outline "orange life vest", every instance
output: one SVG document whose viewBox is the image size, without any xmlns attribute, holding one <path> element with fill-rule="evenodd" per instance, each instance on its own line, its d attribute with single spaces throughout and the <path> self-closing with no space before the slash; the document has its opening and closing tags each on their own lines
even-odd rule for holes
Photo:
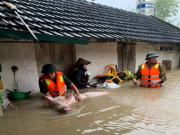
<svg viewBox="0 0 180 135">
<path fill-rule="evenodd" d="M 141 86 L 144 87 L 150 87 L 150 88 L 161 87 L 161 84 L 160 83 L 156 85 L 152 85 L 150 86 L 150 82 L 153 80 L 157 80 L 161 78 L 159 78 L 160 73 L 159 68 L 160 63 L 158 63 L 152 66 L 150 70 L 146 65 L 146 63 L 142 63 L 144 64 L 141 64 Z"/>
<path fill-rule="evenodd" d="M 50 94 L 54 97 L 58 96 L 62 96 L 66 93 L 66 89 L 64 80 L 62 76 L 63 76 L 63 73 L 61 72 L 56 72 L 56 83 L 52 80 L 48 78 L 44 75 L 42 75 L 40 79 L 41 81 L 45 81 L 47 87 Z"/>
</svg>

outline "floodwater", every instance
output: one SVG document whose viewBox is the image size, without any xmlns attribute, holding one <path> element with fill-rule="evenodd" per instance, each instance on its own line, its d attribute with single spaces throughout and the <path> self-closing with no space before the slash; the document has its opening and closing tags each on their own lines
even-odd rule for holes
<svg viewBox="0 0 180 135">
<path fill-rule="evenodd" d="M 131 81 L 123 83 L 121 88 L 112 90 L 92 89 L 87 91 L 106 91 L 110 92 L 108 96 L 103 96 L 85 100 L 79 103 L 73 105 L 73 109 L 70 113 L 66 114 L 60 114 L 53 110 L 48 108 L 43 101 L 40 96 L 36 96 L 32 97 L 27 100 L 19 101 L 13 101 L 13 104 L 17 106 L 19 110 L 12 111 L 10 110 L 4 111 L 4 117 L 0 117 L 0 134 L 3 135 L 82 135 L 150 135 L 180 135 L 180 70 L 176 70 L 168 73 L 167 76 L 167 80 L 162 88 L 156 88 L 152 89 L 133 86 Z M 83 90 L 82 92 L 87 90 Z"/>
</svg>

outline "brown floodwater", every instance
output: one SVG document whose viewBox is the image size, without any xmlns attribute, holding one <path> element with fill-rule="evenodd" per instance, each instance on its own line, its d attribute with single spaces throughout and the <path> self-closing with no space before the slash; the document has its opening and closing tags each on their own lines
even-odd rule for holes
<svg viewBox="0 0 180 135">
<path fill-rule="evenodd" d="M 180 70 L 175 70 L 167 73 L 167 80 L 161 88 L 156 88 L 152 89 L 133 86 L 131 81 L 123 83 L 121 88 L 117 89 L 90 89 L 87 91 L 107 91 L 111 94 L 105 96 L 88 99 L 81 102 L 73 105 L 71 113 L 66 114 L 61 114 L 47 107 L 46 105 L 39 95 L 35 95 L 26 100 L 14 101 L 13 100 L 13 104 L 18 107 L 18 110 L 13 111 L 9 109 L 4 112 L 4 117 L 0 117 L 0 134 L 3 135 L 81 135 L 128 135 L 180 135 Z M 83 90 L 81 92 L 85 92 L 88 90 Z"/>
</svg>

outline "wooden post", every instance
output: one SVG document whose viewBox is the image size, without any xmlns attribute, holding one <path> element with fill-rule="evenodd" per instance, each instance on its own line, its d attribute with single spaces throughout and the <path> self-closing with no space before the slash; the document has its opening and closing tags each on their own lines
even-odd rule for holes
<svg viewBox="0 0 180 135">
<path fill-rule="evenodd" d="M 123 53 L 122 55 L 123 51 L 123 45 L 119 44 L 118 44 L 117 48 L 118 58 L 118 72 L 121 72 L 123 69 Z"/>
<path fill-rule="evenodd" d="M 0 117 L 3 116 L 3 110 L 2 112 L 1 102 L 0 104 Z"/>
</svg>

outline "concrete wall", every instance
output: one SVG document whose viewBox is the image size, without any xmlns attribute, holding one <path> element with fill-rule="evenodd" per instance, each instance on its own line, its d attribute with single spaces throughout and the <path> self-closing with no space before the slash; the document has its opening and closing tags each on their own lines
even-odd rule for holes
<svg viewBox="0 0 180 135">
<path fill-rule="evenodd" d="M 39 91 L 38 80 L 39 77 L 38 74 L 36 58 L 38 62 L 40 55 L 35 56 L 35 48 L 40 47 L 39 44 L 27 43 L 0 43 L 0 62 L 2 66 L 2 72 L 1 74 L 5 89 L 14 89 L 14 82 L 13 73 L 11 70 L 11 66 L 18 66 L 19 68 L 16 74 L 16 78 L 18 79 L 19 89 L 21 91 Z M 77 61 L 78 57 L 81 57 L 88 60 L 92 62 L 91 64 L 87 66 L 88 72 L 92 73 L 91 74 L 91 79 L 99 74 L 104 74 L 107 70 L 105 67 L 109 64 L 113 64 L 118 65 L 117 42 L 111 42 L 107 43 L 90 43 L 87 45 L 75 45 L 74 52 L 73 49 L 69 49 L 72 51 L 69 52 L 62 50 L 62 46 L 67 46 L 65 45 L 59 46 L 59 51 L 67 52 L 67 57 L 73 57 L 70 63 L 73 63 L 75 57 Z M 138 42 L 135 47 L 136 55 L 135 53 L 136 58 L 135 63 L 136 71 L 140 63 L 145 62 L 145 57 L 148 51 L 153 51 L 157 52 L 160 57 L 158 59 L 159 62 L 162 62 L 162 60 L 172 60 L 172 67 L 178 67 L 180 59 L 179 47 L 169 44 L 154 44 Z M 159 51 L 160 47 L 173 47 L 173 50 L 169 50 Z M 56 60 L 55 62 L 59 62 L 59 56 Z M 76 54 L 69 55 L 70 52 Z M 71 48 L 74 46 L 66 45 Z M 51 49 L 52 52 L 55 49 Z M 66 59 L 67 62 L 70 59 Z M 65 57 L 65 54 L 62 55 Z M 42 68 L 41 66 L 38 67 Z"/>
<path fill-rule="evenodd" d="M 14 78 L 13 73 L 11 69 L 11 66 L 18 66 L 19 70 L 16 73 L 16 77 L 18 81 L 19 89 L 19 91 L 25 92 L 34 90 L 35 91 L 39 90 L 38 81 L 37 65 L 36 65 L 34 49 L 34 44 L 26 43 L 0 43 L 0 62 L 2 66 L 2 74 L 1 72 L 2 79 L 4 86 L 5 89 L 10 89 L 10 90 L 14 89 Z"/>
<path fill-rule="evenodd" d="M 84 46 L 82 45 L 75 45 L 76 51 L 76 57 L 77 59 L 81 57 L 82 58 L 86 59 L 92 62 L 91 64 L 87 66 L 88 72 L 92 73 L 91 74 L 91 79 L 97 75 L 100 74 L 104 74 L 107 70 L 104 68 L 109 64 L 113 64 L 117 65 L 118 64 L 117 55 L 117 43 L 115 42 L 111 42 L 109 43 L 89 43 L 89 44 Z"/>
<path fill-rule="evenodd" d="M 137 66 L 144 62 L 145 62 L 145 58 L 147 53 L 151 51 L 156 52 L 159 56 L 157 60 L 162 63 L 162 60 L 171 60 L 172 62 L 172 66 L 171 66 L 172 68 L 177 67 L 178 67 L 179 63 L 180 48 L 172 44 L 155 44 L 149 43 L 137 42 L 136 45 L 136 72 L 138 68 L 139 67 Z M 160 47 L 165 47 L 170 48 L 168 47 L 173 47 L 173 50 L 166 50 L 160 51 Z"/>
</svg>

